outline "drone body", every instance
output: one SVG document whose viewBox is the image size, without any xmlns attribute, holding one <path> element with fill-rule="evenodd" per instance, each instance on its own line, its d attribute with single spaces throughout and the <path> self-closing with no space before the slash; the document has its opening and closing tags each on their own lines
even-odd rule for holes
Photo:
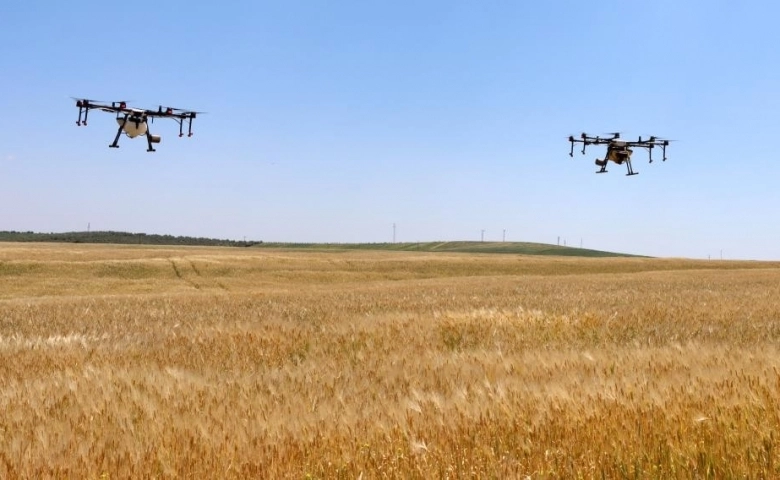
<svg viewBox="0 0 780 480">
<path fill-rule="evenodd" d="M 77 126 L 86 125 L 89 111 L 93 109 L 116 114 L 116 121 L 118 125 L 118 130 L 113 142 L 108 146 L 112 148 L 118 148 L 119 138 L 123 132 L 131 139 L 145 134 L 148 145 L 147 152 L 154 152 L 153 144 L 160 143 L 161 139 L 160 135 L 152 135 L 149 128 L 149 124 L 155 118 L 171 118 L 179 124 L 179 137 L 184 136 L 183 125 L 187 121 L 188 129 L 187 136 L 192 137 L 192 121 L 199 112 L 168 107 L 164 109 L 160 106 L 155 110 L 128 108 L 126 101 L 113 102 L 109 104 L 87 99 L 75 99 L 79 112 Z"/>
<path fill-rule="evenodd" d="M 572 136 L 568 137 L 571 144 L 570 156 L 574 156 L 574 143 L 583 143 L 581 154 L 585 154 L 585 150 L 588 145 L 607 145 L 607 151 L 603 159 L 596 158 L 595 164 L 601 168 L 595 173 L 607 173 L 606 167 L 609 161 L 611 161 L 619 165 L 625 164 L 627 168 L 629 176 L 639 174 L 633 170 L 631 162 L 631 157 L 633 153 L 633 148 L 644 148 L 648 150 L 650 164 L 653 160 L 652 155 L 653 148 L 657 146 L 662 149 L 663 156 L 662 160 L 666 162 L 666 149 L 670 141 L 662 139 L 652 136 L 645 140 L 640 137 L 635 141 L 628 141 L 620 139 L 620 133 L 615 133 L 611 134 L 611 138 L 604 138 L 597 136 L 592 136 L 582 133 L 579 138 Z"/>
</svg>

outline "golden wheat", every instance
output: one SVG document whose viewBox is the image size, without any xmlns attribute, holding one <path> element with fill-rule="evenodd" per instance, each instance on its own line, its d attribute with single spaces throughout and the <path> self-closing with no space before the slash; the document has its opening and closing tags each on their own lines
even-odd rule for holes
<svg viewBox="0 0 780 480">
<path fill-rule="evenodd" d="M 780 263 L 657 259 L 587 259 L 484 255 L 381 252 L 304 252 L 252 249 L 0 244 L 0 477 L 113 478 L 465 478 L 768 478 L 780 476 L 780 350 Z"/>
</svg>

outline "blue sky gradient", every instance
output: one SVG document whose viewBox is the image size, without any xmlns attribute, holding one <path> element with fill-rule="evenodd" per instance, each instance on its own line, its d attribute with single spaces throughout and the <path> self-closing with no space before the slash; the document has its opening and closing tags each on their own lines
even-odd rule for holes
<svg viewBox="0 0 780 480">
<path fill-rule="evenodd" d="M 780 120 L 780 29 L 776 27 L 780 4 L 767 1 L 626 1 L 472 2 L 449 1 L 107 2 L 102 1 L 48 2 L 33 0 L 0 6 L 0 84 L 4 114 L 0 118 L 0 230 L 41 231 L 111 230 L 271 241 L 320 242 L 390 242 L 395 222 L 398 241 L 473 240 L 501 240 L 505 228 L 507 240 L 566 244 L 647 255 L 755 259 L 780 259 L 777 131 Z M 147 153 L 144 139 L 120 139 L 121 149 L 108 149 L 117 125 L 110 114 L 91 112 L 89 127 L 76 127 L 77 110 L 70 96 L 131 101 L 137 107 L 173 106 L 208 111 L 194 122 L 195 137 L 179 139 L 174 121 L 156 121 L 151 127 L 164 138 L 155 153 Z M 593 160 L 604 151 L 596 148 L 570 159 L 567 136 L 584 131 L 595 134 L 621 130 L 626 136 L 657 135 L 679 140 L 668 151 L 669 161 L 647 164 L 644 150 L 635 154 L 636 177 L 625 177 L 625 168 L 612 165 L 608 174 L 596 175 Z"/>
</svg>

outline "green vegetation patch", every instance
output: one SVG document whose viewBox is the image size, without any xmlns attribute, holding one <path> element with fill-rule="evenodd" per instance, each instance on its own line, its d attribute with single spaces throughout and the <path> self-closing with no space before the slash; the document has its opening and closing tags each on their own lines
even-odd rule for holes
<svg viewBox="0 0 780 480">
<path fill-rule="evenodd" d="M 270 243 L 266 242 L 255 244 L 255 248 L 277 248 L 323 250 L 379 250 L 402 251 L 465 253 L 541 255 L 588 257 L 638 257 L 636 255 L 570 247 L 528 242 L 480 242 L 455 241 L 449 242 L 393 243 Z"/>
</svg>

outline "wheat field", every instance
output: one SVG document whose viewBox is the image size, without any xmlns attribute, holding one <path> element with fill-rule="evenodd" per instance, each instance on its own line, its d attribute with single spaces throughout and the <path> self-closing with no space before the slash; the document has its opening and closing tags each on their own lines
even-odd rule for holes
<svg viewBox="0 0 780 480">
<path fill-rule="evenodd" d="M 780 263 L 623 258 L 596 259 L 507 255 L 351 251 L 307 251 L 223 248 L 25 244 L 0 244 L 0 478 L 780 478 Z"/>
</svg>

